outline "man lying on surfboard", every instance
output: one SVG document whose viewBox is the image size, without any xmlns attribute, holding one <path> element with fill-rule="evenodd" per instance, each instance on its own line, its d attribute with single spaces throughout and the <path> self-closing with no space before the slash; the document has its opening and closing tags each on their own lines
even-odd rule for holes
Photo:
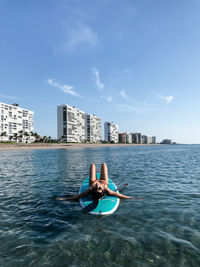
<svg viewBox="0 0 200 267">
<path fill-rule="evenodd" d="M 101 170 L 100 179 L 98 180 L 96 176 L 96 168 L 95 164 L 91 164 L 90 168 L 89 183 L 89 189 L 77 195 L 71 196 L 73 197 L 63 198 L 59 198 L 59 200 L 77 200 L 84 197 L 88 196 L 90 193 L 93 197 L 93 199 L 98 201 L 100 199 L 106 194 L 110 196 L 114 196 L 119 198 L 122 199 L 131 199 L 132 197 L 121 194 L 111 190 L 108 187 L 108 171 L 106 163 L 102 163 Z"/>
</svg>

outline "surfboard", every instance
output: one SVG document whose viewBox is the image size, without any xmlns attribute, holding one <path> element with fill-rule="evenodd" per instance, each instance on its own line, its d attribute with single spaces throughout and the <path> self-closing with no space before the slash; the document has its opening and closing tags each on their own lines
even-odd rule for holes
<svg viewBox="0 0 200 267">
<path fill-rule="evenodd" d="M 114 213 L 117 209 L 119 205 L 120 201 L 120 199 L 116 197 L 112 196 L 105 196 L 101 199 L 99 200 L 98 204 L 94 202 L 91 195 L 88 196 L 83 198 L 82 198 L 79 200 L 80 204 L 84 211 L 88 212 L 89 214 L 96 215 L 108 215 Z M 79 193 L 81 193 L 88 189 L 89 187 L 89 177 L 87 177 L 83 182 L 80 188 Z M 118 192 L 117 188 L 114 182 L 109 178 L 109 181 L 108 188 L 113 191 Z M 100 173 L 97 173 L 97 179 L 100 179 Z"/>
</svg>

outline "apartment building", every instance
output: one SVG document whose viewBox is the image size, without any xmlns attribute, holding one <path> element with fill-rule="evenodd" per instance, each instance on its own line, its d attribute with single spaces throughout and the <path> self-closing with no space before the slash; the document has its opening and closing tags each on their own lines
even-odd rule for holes
<svg viewBox="0 0 200 267">
<path fill-rule="evenodd" d="M 132 133 L 132 143 L 141 144 L 142 142 L 142 134 L 140 133 Z"/>
<path fill-rule="evenodd" d="M 20 131 L 22 136 L 21 139 L 22 142 L 30 142 L 35 141 L 29 135 L 30 133 L 34 131 L 34 112 L 20 107 L 19 106 L 18 104 L 12 104 L 12 105 L 0 102 L 0 141 L 9 141 L 14 140 L 14 137 L 18 135 Z M 27 133 L 26 138 L 24 135 L 23 137 L 23 133 Z M 17 137 L 15 140 L 18 141 Z"/>
<path fill-rule="evenodd" d="M 106 142 L 111 142 L 118 143 L 118 125 L 116 123 L 110 122 L 105 122 L 104 125 L 104 138 Z"/>
<path fill-rule="evenodd" d="M 142 135 L 142 143 L 145 144 L 152 144 L 152 136 Z"/>
<path fill-rule="evenodd" d="M 119 135 L 119 143 L 127 143 L 127 138 L 126 140 L 127 134 L 128 133 L 119 133 L 118 137 Z"/>
<path fill-rule="evenodd" d="M 86 140 L 89 142 L 96 143 L 101 141 L 102 139 L 101 123 L 101 119 L 95 116 L 96 115 L 86 114 Z"/>
<path fill-rule="evenodd" d="M 57 107 L 57 136 L 60 140 L 60 138 L 65 142 L 82 142 L 86 140 L 86 124 L 85 119 L 86 117 L 84 112 L 76 108 L 76 107 L 63 104 L 63 105 Z"/>
<path fill-rule="evenodd" d="M 173 143 L 171 139 L 163 139 L 161 143 L 162 144 L 172 144 Z"/>
<path fill-rule="evenodd" d="M 156 136 L 152 136 L 152 144 L 156 144 Z"/>
<path fill-rule="evenodd" d="M 132 134 L 130 133 L 126 133 L 126 143 L 132 143 Z"/>
<path fill-rule="evenodd" d="M 62 105 L 57 107 L 57 136 L 60 140 L 60 138 L 65 142 L 82 142 L 86 141 L 93 142 L 98 142 L 102 139 L 101 135 L 101 119 L 95 116 L 96 115 L 87 114 L 83 111 L 82 111 L 75 107 L 64 104 Z"/>
</svg>

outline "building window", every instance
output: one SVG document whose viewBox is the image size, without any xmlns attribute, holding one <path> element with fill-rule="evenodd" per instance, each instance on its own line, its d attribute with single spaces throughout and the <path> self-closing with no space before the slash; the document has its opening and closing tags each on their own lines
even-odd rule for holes
<svg viewBox="0 0 200 267">
<path fill-rule="evenodd" d="M 63 111 L 63 121 L 66 121 L 66 111 Z"/>
</svg>

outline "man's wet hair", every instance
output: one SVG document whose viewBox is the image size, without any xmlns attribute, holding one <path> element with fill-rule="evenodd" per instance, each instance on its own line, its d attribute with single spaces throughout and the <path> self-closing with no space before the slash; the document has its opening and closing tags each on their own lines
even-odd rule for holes
<svg viewBox="0 0 200 267">
<path fill-rule="evenodd" d="M 93 192 L 92 196 L 94 201 L 97 200 L 101 199 L 104 195 L 104 192 Z"/>
</svg>

